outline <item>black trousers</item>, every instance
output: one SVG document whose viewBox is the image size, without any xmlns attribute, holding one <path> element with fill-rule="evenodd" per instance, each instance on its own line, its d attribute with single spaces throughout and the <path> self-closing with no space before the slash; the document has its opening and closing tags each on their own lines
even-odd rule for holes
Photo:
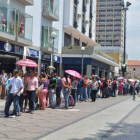
<svg viewBox="0 0 140 140">
<path fill-rule="evenodd" d="M 94 101 L 95 103 L 96 99 L 97 90 L 91 90 L 91 95 L 92 101 Z"/>
</svg>

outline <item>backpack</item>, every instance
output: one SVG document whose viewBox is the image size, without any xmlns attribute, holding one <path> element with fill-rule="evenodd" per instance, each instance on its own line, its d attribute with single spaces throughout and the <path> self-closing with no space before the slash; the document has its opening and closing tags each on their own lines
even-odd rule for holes
<svg viewBox="0 0 140 140">
<path fill-rule="evenodd" d="M 71 94 L 69 97 L 69 106 L 74 106 L 74 100 Z"/>
<path fill-rule="evenodd" d="M 113 89 L 117 89 L 117 84 L 113 82 L 112 85 L 113 85 Z"/>
<path fill-rule="evenodd" d="M 126 85 L 125 83 L 124 88 L 127 88 L 127 84 Z"/>
</svg>

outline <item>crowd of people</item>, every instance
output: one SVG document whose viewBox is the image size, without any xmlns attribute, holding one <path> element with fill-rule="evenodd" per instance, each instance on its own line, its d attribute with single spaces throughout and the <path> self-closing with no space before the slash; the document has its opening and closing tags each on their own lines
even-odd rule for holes
<svg viewBox="0 0 140 140">
<path fill-rule="evenodd" d="M 95 102 L 97 97 L 98 99 L 103 98 L 116 97 L 118 90 L 118 95 L 126 95 L 129 93 L 134 95 L 134 100 L 137 90 L 137 95 L 139 92 L 140 88 L 140 84 L 136 82 L 134 83 L 130 82 L 126 80 L 122 80 L 118 81 L 114 78 L 114 79 L 101 78 L 96 75 L 92 75 L 91 77 L 87 77 L 86 75 L 81 79 L 79 79 L 73 76 L 71 76 L 66 73 L 64 73 L 64 77 L 59 77 L 53 72 L 51 72 L 50 76 L 48 73 L 42 72 L 40 77 L 36 74 L 34 70 L 31 70 L 30 73 L 24 74 L 22 69 L 17 70 L 16 68 L 12 73 L 10 73 L 6 74 L 4 70 L 2 70 L 2 74 L 0 76 L 0 91 L 1 99 L 5 99 L 6 100 L 5 107 L 4 111 L 5 113 L 4 117 L 9 117 L 9 116 L 13 117 L 20 116 L 22 112 L 33 114 L 34 114 L 34 110 L 37 109 L 43 110 L 48 107 L 54 109 L 58 108 L 56 109 L 62 108 L 61 104 L 62 102 L 62 95 L 64 98 L 63 102 L 64 101 L 65 103 L 64 108 L 67 109 L 69 108 L 69 105 L 75 106 L 77 102 L 81 103 L 82 102 Z M 10 114 L 9 111 L 10 107 L 13 102 L 13 113 Z"/>
</svg>

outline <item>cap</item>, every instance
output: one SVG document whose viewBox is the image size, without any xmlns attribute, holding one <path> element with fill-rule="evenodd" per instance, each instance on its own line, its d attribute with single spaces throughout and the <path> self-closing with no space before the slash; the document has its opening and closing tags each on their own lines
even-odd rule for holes
<svg viewBox="0 0 140 140">
<path fill-rule="evenodd" d="M 18 73 L 18 70 L 16 69 L 15 68 L 13 72 L 15 73 Z"/>
</svg>

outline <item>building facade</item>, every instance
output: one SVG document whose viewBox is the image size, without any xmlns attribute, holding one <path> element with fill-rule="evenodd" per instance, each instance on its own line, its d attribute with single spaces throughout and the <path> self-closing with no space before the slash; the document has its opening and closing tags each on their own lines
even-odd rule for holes
<svg viewBox="0 0 140 140">
<path fill-rule="evenodd" d="M 124 40 L 123 34 L 124 34 L 124 21 L 122 6 L 120 5 L 122 1 L 123 2 L 125 1 L 123 0 L 97 0 L 97 12 L 96 29 L 96 41 L 103 46 L 110 46 L 119 47 L 123 48 L 124 44 L 123 40 Z"/>
<path fill-rule="evenodd" d="M 139 80 L 140 76 L 140 61 L 136 60 L 128 60 L 127 70 L 128 74 L 127 72 L 127 77 L 129 77 L 133 79 L 137 79 L 138 78 Z"/>
</svg>

